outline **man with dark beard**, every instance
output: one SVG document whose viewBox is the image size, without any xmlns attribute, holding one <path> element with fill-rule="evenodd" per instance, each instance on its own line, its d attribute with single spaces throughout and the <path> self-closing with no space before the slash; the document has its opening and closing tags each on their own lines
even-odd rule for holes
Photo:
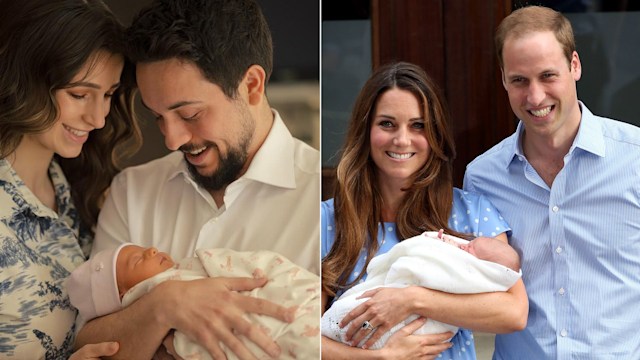
<svg viewBox="0 0 640 360">
<path fill-rule="evenodd" d="M 225 247 L 240 251 L 272 250 L 281 254 L 314 273 L 319 274 L 319 153 L 291 136 L 278 113 L 269 106 L 265 91 L 272 68 L 272 46 L 270 32 L 260 9 L 253 0 L 157 0 L 135 18 L 128 32 L 131 49 L 129 55 L 136 64 L 136 76 L 143 104 L 155 115 L 167 147 L 174 152 L 160 159 L 123 171 L 114 181 L 100 216 L 93 253 L 130 241 L 144 247 L 158 247 L 176 258 L 192 256 L 197 248 Z M 265 285 L 266 279 L 217 279 L 184 282 L 165 282 L 124 310 L 89 322 L 79 332 L 77 345 L 108 340 L 121 343 L 117 358 L 150 359 L 173 328 L 177 329 L 206 348 L 214 358 L 224 358 L 223 347 L 241 359 L 252 359 L 263 354 L 251 354 L 240 339 L 248 339 L 274 358 L 281 351 L 269 335 L 243 317 L 247 313 L 259 313 L 289 322 L 291 316 L 284 308 L 271 302 L 242 295 L 239 291 L 250 290 Z"/>
</svg>

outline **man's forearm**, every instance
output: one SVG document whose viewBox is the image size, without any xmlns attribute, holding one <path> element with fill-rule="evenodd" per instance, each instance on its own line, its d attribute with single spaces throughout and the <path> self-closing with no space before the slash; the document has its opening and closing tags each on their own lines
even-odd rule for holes
<svg viewBox="0 0 640 360">
<path fill-rule="evenodd" d="M 117 341 L 120 345 L 118 353 L 108 359 L 141 359 L 146 360 L 151 359 L 170 329 L 163 323 L 159 300 L 159 293 L 152 291 L 129 306 L 117 312 L 90 321 L 81 329 L 76 339 L 76 349 L 86 344 L 108 341 Z"/>
</svg>

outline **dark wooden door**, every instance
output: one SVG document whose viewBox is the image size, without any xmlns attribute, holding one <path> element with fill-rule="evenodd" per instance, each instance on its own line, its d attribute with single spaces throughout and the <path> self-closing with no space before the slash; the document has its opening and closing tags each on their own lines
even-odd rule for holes
<svg viewBox="0 0 640 360">
<path fill-rule="evenodd" d="M 372 0 L 371 18 L 372 28 L 372 63 L 374 68 L 391 61 L 403 60 L 419 64 L 437 81 L 446 95 L 452 117 L 457 153 L 454 169 L 454 185 L 461 186 L 466 163 L 515 131 L 516 121 L 509 105 L 507 96 L 502 84 L 493 42 L 494 31 L 500 22 L 511 10 L 511 0 L 480 1 L 460 0 Z"/>
</svg>

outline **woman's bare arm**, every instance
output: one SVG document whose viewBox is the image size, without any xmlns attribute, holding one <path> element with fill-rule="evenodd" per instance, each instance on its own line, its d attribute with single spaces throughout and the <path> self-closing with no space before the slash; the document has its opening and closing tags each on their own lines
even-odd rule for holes
<svg viewBox="0 0 640 360">
<path fill-rule="evenodd" d="M 399 289 L 381 288 L 365 292 L 362 297 L 371 298 L 353 310 L 342 320 L 342 325 L 349 326 L 346 338 L 357 342 L 361 340 L 365 335 L 360 326 L 364 321 L 368 321 L 374 326 L 380 329 L 366 342 L 367 347 L 374 344 L 380 337 L 384 333 L 411 314 L 416 314 L 445 323 L 474 330 L 497 333 L 505 333 L 522 330 L 526 325 L 528 313 L 528 300 L 522 279 L 518 281 L 512 288 L 505 292 L 498 292 L 475 294 L 451 294 L 416 286 Z M 506 234 L 501 234 L 497 239 L 506 242 Z"/>
<path fill-rule="evenodd" d="M 374 350 L 363 349 L 346 345 L 323 336 L 321 349 L 322 353 L 322 359 L 334 360 L 361 359 L 365 360 L 372 359 L 434 359 L 442 352 L 450 348 L 452 344 L 445 341 L 454 335 L 449 332 L 440 334 L 424 335 L 412 335 L 415 331 L 425 324 L 426 318 L 420 318 L 415 320 L 395 333 L 387 342 L 382 349 Z M 322 309 L 325 309 L 327 297 L 323 291 L 322 298 Z"/>
</svg>

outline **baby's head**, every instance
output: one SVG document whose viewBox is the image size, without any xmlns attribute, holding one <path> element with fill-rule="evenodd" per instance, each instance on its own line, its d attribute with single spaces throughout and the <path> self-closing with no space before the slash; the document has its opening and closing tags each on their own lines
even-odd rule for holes
<svg viewBox="0 0 640 360">
<path fill-rule="evenodd" d="M 154 247 L 146 249 L 129 243 L 125 243 L 114 249 L 103 250 L 95 254 L 87 261 L 74 270 L 67 281 L 67 288 L 72 306 L 77 308 L 85 321 L 117 311 L 121 306 L 122 295 L 137 283 L 172 267 L 174 263 L 167 254 L 158 252 Z"/>
<path fill-rule="evenodd" d="M 519 273 L 520 267 L 519 256 L 515 250 L 511 246 L 504 242 L 494 238 L 486 237 L 478 237 L 465 244 L 459 245 L 460 249 L 466 251 L 480 259 L 497 263 L 507 267 Z"/>
<path fill-rule="evenodd" d="M 117 255 L 116 266 L 116 279 L 117 287 L 120 299 L 130 289 L 135 285 L 142 281 L 173 267 L 174 263 L 170 256 L 164 252 L 160 252 L 154 247 L 145 248 L 135 245 L 123 247 Z"/>
</svg>

